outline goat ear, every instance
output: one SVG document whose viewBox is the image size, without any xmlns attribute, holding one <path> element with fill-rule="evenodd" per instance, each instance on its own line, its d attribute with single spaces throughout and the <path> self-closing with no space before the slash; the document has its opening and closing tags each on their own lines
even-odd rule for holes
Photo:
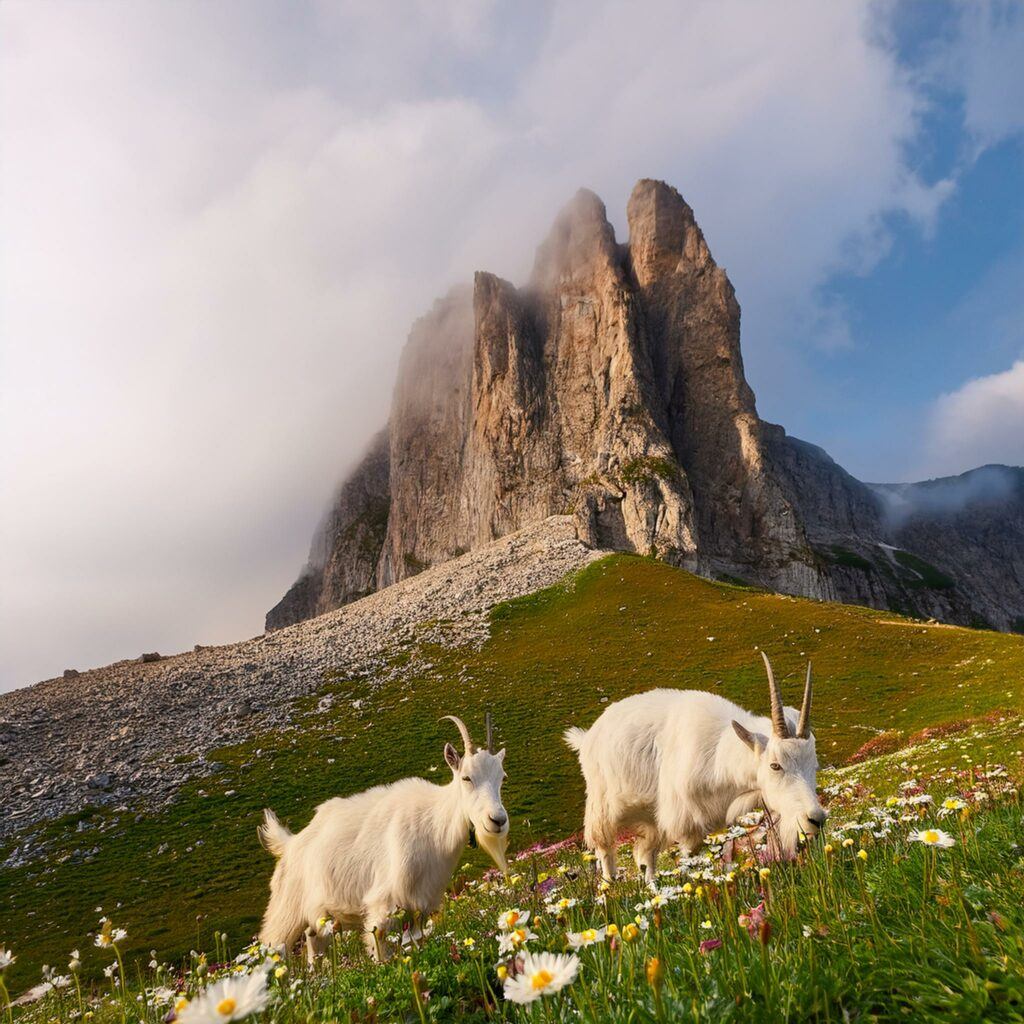
<svg viewBox="0 0 1024 1024">
<path fill-rule="evenodd" d="M 759 754 L 761 750 L 761 745 L 757 736 L 751 732 L 738 722 L 733 720 L 731 724 L 738 738 L 756 754 Z"/>
<path fill-rule="evenodd" d="M 461 756 L 451 743 L 446 743 L 444 750 L 444 757 L 446 762 L 453 771 L 457 771 L 460 769 L 462 760 Z"/>
<path fill-rule="evenodd" d="M 507 749 L 503 748 L 498 751 L 495 755 L 499 761 L 503 762 L 506 754 L 506 750 Z"/>
</svg>

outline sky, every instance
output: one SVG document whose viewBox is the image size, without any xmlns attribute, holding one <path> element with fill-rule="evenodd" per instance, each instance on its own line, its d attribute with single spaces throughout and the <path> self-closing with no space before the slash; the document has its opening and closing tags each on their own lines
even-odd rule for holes
<svg viewBox="0 0 1024 1024">
<path fill-rule="evenodd" d="M 403 3 L 241 0 L 5 0 L 0 18 L 0 690 L 153 650 L 165 653 L 252 636 L 303 565 L 314 529 L 341 478 L 386 419 L 397 361 L 411 322 L 447 289 L 482 268 L 522 282 L 557 210 L 583 185 L 601 194 L 622 240 L 629 190 L 641 176 L 669 180 L 692 205 L 718 263 L 727 268 L 743 310 L 742 345 L 761 415 L 825 449 L 862 480 L 901 481 L 950 474 L 990 462 L 1024 464 L 1024 5 L 992 3 L 669 2 L 428 0 Z"/>
</svg>

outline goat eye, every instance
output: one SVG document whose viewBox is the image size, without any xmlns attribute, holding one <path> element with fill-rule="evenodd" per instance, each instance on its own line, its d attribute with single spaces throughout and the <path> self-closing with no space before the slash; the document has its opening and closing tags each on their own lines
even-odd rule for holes
<svg viewBox="0 0 1024 1024">
<path fill-rule="evenodd" d="M 469 777 L 462 777 L 462 781 L 466 783 L 472 784 L 472 779 Z"/>
<path fill-rule="evenodd" d="M 770 764 L 770 768 L 774 771 L 782 771 L 782 766 L 778 763 L 774 762 Z"/>
</svg>

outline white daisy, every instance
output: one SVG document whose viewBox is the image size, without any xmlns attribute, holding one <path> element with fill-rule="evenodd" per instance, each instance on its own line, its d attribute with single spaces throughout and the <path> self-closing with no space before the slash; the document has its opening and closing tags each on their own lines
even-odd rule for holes
<svg viewBox="0 0 1024 1024">
<path fill-rule="evenodd" d="M 604 942 L 607 930 L 605 926 L 598 929 L 591 928 L 582 930 L 581 932 L 568 932 L 567 937 L 569 944 L 575 949 L 586 947 Z"/>
<path fill-rule="evenodd" d="M 523 1004 L 532 1002 L 542 997 L 556 993 L 574 981 L 579 971 L 580 962 L 576 954 L 556 954 L 545 952 L 537 954 L 526 953 L 523 958 L 522 970 L 514 976 L 506 979 L 503 990 L 505 998 L 511 1001 Z"/>
<path fill-rule="evenodd" d="M 516 908 L 501 912 L 498 917 L 498 928 L 503 931 L 511 930 L 517 928 L 529 925 L 531 920 L 532 916 L 529 912 Z"/>
<path fill-rule="evenodd" d="M 5 947 L 0 944 L 0 971 L 4 970 L 16 960 L 16 956 Z"/>
<path fill-rule="evenodd" d="M 513 929 L 507 932 L 501 933 L 497 936 L 499 944 L 499 953 L 503 955 L 518 950 L 527 943 L 539 937 L 527 927 Z"/>
<path fill-rule="evenodd" d="M 563 897 L 556 901 L 548 902 L 545 907 L 549 913 L 556 915 L 560 914 L 576 906 L 578 901 L 574 898 Z"/>
<path fill-rule="evenodd" d="M 955 846 L 955 839 L 943 831 L 934 829 L 925 829 L 915 832 L 911 832 L 908 838 L 912 842 L 919 842 L 927 846 L 942 848 L 947 848 Z"/>
<path fill-rule="evenodd" d="M 177 1020 L 181 1024 L 222 1024 L 243 1019 L 266 1008 L 272 999 L 272 994 L 268 989 L 267 974 L 260 970 L 245 976 L 228 976 L 208 987 L 202 994 L 191 1001 L 178 1015 Z"/>
</svg>

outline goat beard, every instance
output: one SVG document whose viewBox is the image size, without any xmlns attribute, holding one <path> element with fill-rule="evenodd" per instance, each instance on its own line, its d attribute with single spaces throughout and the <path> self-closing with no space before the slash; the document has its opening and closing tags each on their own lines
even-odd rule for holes
<svg viewBox="0 0 1024 1024">
<path fill-rule="evenodd" d="M 509 867 L 506 854 L 508 843 L 508 832 L 497 834 L 477 829 L 476 836 L 478 845 L 488 855 L 503 874 L 508 874 Z"/>
</svg>

